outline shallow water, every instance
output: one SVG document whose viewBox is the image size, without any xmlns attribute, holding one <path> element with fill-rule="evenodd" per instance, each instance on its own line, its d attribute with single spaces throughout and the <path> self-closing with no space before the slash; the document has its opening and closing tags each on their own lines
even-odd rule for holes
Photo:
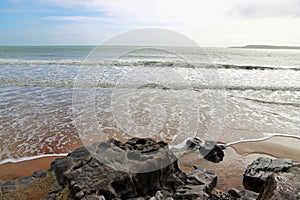
<svg viewBox="0 0 300 200">
<path fill-rule="evenodd" d="M 100 134 L 121 139 L 125 139 L 132 136 L 149 136 L 179 143 L 183 138 L 197 136 L 207 139 L 217 140 L 225 143 L 242 140 L 262 138 L 269 134 L 282 134 L 300 136 L 300 80 L 299 51 L 283 50 L 257 50 L 214 48 L 208 48 L 210 60 L 202 51 L 198 52 L 194 49 L 183 48 L 178 50 L 182 56 L 188 55 L 189 63 L 176 55 L 153 49 L 133 52 L 117 60 L 113 64 L 88 60 L 82 62 L 92 47 L 0 47 L 0 159 L 26 157 L 34 155 L 65 153 L 83 144 L 103 137 L 89 135 L 85 138 L 74 122 L 88 122 L 82 126 L 91 133 L 99 133 L 88 124 L 92 121 L 96 121 Z M 83 97 L 77 100 L 85 100 L 74 114 L 74 79 L 78 77 L 78 70 L 89 69 L 101 75 L 98 81 L 91 83 L 77 79 L 77 92 L 82 92 Z M 85 94 L 89 95 L 94 94 L 94 98 L 90 99 L 83 98 Z M 219 63 L 218 72 L 213 67 L 213 63 Z M 89 110 L 89 103 L 95 102 L 93 109 Z M 206 75 L 215 80 L 206 80 Z M 240 66 L 254 66 L 248 69 Z M 198 61 L 206 61 L 199 64 L 194 64 Z M 107 53 L 115 51 L 108 48 Z M 212 76 L 217 72 L 219 77 Z"/>
</svg>

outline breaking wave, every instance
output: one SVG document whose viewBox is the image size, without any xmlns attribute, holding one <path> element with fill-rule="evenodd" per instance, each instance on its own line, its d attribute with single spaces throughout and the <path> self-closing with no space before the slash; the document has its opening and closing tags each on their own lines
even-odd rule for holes
<svg viewBox="0 0 300 200">
<path fill-rule="evenodd" d="M 212 64 L 210 63 L 191 63 L 187 62 L 183 63 L 182 61 L 176 60 L 172 61 L 168 61 L 146 60 L 142 61 L 130 60 L 132 61 L 124 60 L 120 60 L 112 62 L 98 61 L 73 60 L 69 59 L 51 60 L 38 60 L 16 59 L 0 59 L 0 65 L 6 65 L 10 66 L 15 65 L 15 66 L 24 65 L 35 66 L 33 65 L 44 66 L 58 65 L 71 66 L 109 66 L 107 65 L 116 66 L 143 66 L 166 67 L 171 67 L 194 68 L 210 68 L 214 67 L 222 69 L 230 69 L 253 70 L 291 70 L 300 71 L 300 67 L 292 67 L 268 66 L 246 65 L 241 65 L 221 63 Z"/>
</svg>

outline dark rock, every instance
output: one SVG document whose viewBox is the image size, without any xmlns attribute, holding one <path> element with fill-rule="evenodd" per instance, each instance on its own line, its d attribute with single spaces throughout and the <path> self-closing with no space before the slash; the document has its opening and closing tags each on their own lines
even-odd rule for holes
<svg viewBox="0 0 300 200">
<path fill-rule="evenodd" d="M 175 176 L 181 172 L 178 167 L 176 162 L 173 161 L 173 156 L 166 145 L 162 142 L 158 143 L 151 139 L 143 138 L 132 138 L 123 144 L 115 140 L 109 140 L 105 142 L 95 144 L 90 147 L 80 148 L 76 150 L 63 159 L 58 159 L 51 164 L 51 169 L 55 172 L 60 184 L 65 184 L 69 185 L 72 198 L 77 199 L 82 199 L 89 195 L 96 194 L 103 195 L 106 199 L 121 198 L 133 198 L 141 196 L 154 195 L 158 190 L 162 188 L 162 183 L 170 183 L 173 174 L 181 184 L 185 183 Z M 134 173 L 136 171 L 139 173 Z"/>
<path fill-rule="evenodd" d="M 157 191 L 154 197 L 151 197 L 150 200 L 164 200 L 165 199 L 164 196 L 161 191 Z"/>
<path fill-rule="evenodd" d="M 204 141 L 199 138 L 195 138 L 191 139 L 188 139 L 186 143 L 186 145 L 188 148 L 189 149 L 199 149 L 203 144 L 204 146 L 205 141 Z"/>
<path fill-rule="evenodd" d="M 31 176 L 27 176 L 23 177 L 13 180 L 6 182 L 1 185 L 1 190 L 2 194 L 6 194 L 12 192 L 16 189 L 20 187 L 23 187 L 28 185 L 31 184 L 32 180 L 34 180 L 35 179 Z"/>
<path fill-rule="evenodd" d="M 300 189 L 300 168 L 296 166 L 292 167 L 291 167 L 285 172 L 280 172 L 274 173 L 270 176 L 267 179 L 262 189 L 258 199 L 260 200 L 273 199 L 299 199 Z"/>
<path fill-rule="evenodd" d="M 25 187 L 29 185 L 36 179 L 42 178 L 46 176 L 48 172 L 48 170 L 40 170 L 33 173 L 32 176 L 26 176 L 22 177 L 12 180 L 5 182 L 1 184 L 0 185 L 0 195 L 3 195 L 12 192 L 18 188 L 23 187 Z"/>
<path fill-rule="evenodd" d="M 83 198 L 82 200 L 106 200 L 104 196 L 103 195 L 99 195 L 94 194 L 90 195 L 89 195 Z"/>
<path fill-rule="evenodd" d="M 56 159 L 55 161 L 51 163 L 50 171 L 55 171 L 56 176 L 59 184 L 64 185 L 69 182 L 68 177 L 64 175 L 70 171 L 73 171 L 77 169 L 81 169 L 79 168 L 84 165 L 90 160 L 91 160 L 92 156 L 89 150 L 85 147 L 81 147 L 66 156 L 68 157 L 60 158 Z"/>
<path fill-rule="evenodd" d="M 147 153 L 154 152 L 158 151 L 161 147 L 161 145 L 154 140 L 150 138 L 131 138 L 133 139 L 129 139 L 124 145 L 122 145 L 124 150 L 137 150 L 141 153 Z"/>
<path fill-rule="evenodd" d="M 213 171 L 207 171 L 206 169 L 196 168 L 194 171 L 187 174 L 187 183 L 193 185 L 202 185 L 202 190 L 206 192 L 206 193 L 210 193 L 212 189 L 216 186 L 217 182 L 217 176 L 215 172 Z"/>
<path fill-rule="evenodd" d="M 152 198 L 150 197 L 146 197 L 148 198 L 144 197 L 146 198 L 142 197 L 137 197 L 139 198 L 130 198 L 126 200 L 148 200 Z M 122 200 L 120 199 L 113 199 L 116 200 Z M 155 198 L 154 196 L 153 198 Z"/>
<path fill-rule="evenodd" d="M 246 189 L 259 193 L 263 186 L 266 181 L 266 179 L 274 173 L 281 172 L 285 172 L 291 167 L 295 165 L 291 160 L 287 159 L 277 159 L 263 158 L 259 158 L 253 162 L 249 165 L 244 173 L 243 178 L 243 183 Z"/>
<path fill-rule="evenodd" d="M 63 190 L 65 188 L 61 185 L 54 190 L 50 192 L 49 193 L 49 194 L 53 193 L 57 193 Z"/>
<path fill-rule="evenodd" d="M 35 172 L 32 174 L 33 179 L 34 178 L 42 178 L 46 176 L 48 172 L 48 170 L 39 170 Z"/>
<path fill-rule="evenodd" d="M 159 191 L 157 191 L 155 195 L 155 198 L 158 200 L 164 200 L 164 198 L 163 194 Z"/>
<path fill-rule="evenodd" d="M 199 149 L 200 152 L 203 157 L 207 160 L 212 162 L 217 163 L 223 160 L 224 156 L 224 152 L 222 151 L 226 148 L 222 145 L 218 145 L 216 142 L 208 141 L 204 141 L 199 138 L 195 138 L 187 140 L 186 144 L 187 148 L 192 150 L 197 149 Z"/>
<path fill-rule="evenodd" d="M 258 196 L 258 193 L 253 192 L 248 190 L 243 190 L 239 191 L 235 189 L 232 189 L 227 192 L 229 194 L 230 198 L 235 198 L 243 200 L 256 200 Z"/>
<path fill-rule="evenodd" d="M 205 192 L 203 190 L 203 186 L 201 185 L 183 185 L 185 186 L 180 186 L 176 188 L 176 192 L 174 196 L 173 197 L 174 199 L 187 200 L 204 199 L 209 199 L 209 195 Z"/>
<path fill-rule="evenodd" d="M 253 192 L 248 190 L 241 190 L 240 192 L 239 190 L 240 199 L 243 200 L 256 200 L 258 196 L 258 193 Z"/>
<path fill-rule="evenodd" d="M 15 180 L 15 184 L 17 188 L 19 187 L 23 187 L 28 185 L 32 182 L 33 178 L 34 177 L 28 176 L 24 176 L 26 177 L 22 177 Z"/>
<path fill-rule="evenodd" d="M 300 192 L 298 192 L 296 196 L 296 200 L 300 200 Z"/>
<path fill-rule="evenodd" d="M 55 193 L 51 193 L 49 194 L 45 197 L 41 200 L 56 200 L 56 194 Z"/>
<path fill-rule="evenodd" d="M 226 192 L 220 192 L 216 190 L 214 194 L 209 198 L 212 200 L 256 200 L 258 196 L 258 193 L 253 192 L 248 190 L 243 190 L 237 191 L 239 190 L 232 188 L 234 189 L 231 189 Z"/>
<path fill-rule="evenodd" d="M 75 194 L 74 195 L 75 198 L 78 199 L 83 199 L 85 195 L 83 191 L 82 190 L 80 191 Z M 88 194 L 87 196 L 89 196 Z"/>
<path fill-rule="evenodd" d="M 13 191 L 17 188 L 15 182 L 15 180 L 11 180 L 13 181 L 9 181 L 2 184 L 1 187 L 2 194 L 6 194 Z"/>
<path fill-rule="evenodd" d="M 96 143 L 89 147 L 84 147 L 77 149 L 64 158 L 55 160 L 51 165 L 51 170 L 55 172 L 58 180 L 61 185 L 67 185 L 70 189 L 72 199 L 85 199 L 97 197 L 102 195 L 106 200 L 117 199 L 152 199 L 161 200 L 169 198 L 180 199 L 204 199 L 208 197 L 210 192 L 217 182 L 217 175 L 213 172 L 195 167 L 194 171 L 187 174 L 181 171 L 178 166 L 176 158 L 169 149 L 168 145 L 162 141 L 157 142 L 149 138 L 133 138 L 122 144 L 122 143 L 116 140 L 109 140 L 105 142 Z"/>
<path fill-rule="evenodd" d="M 63 172 L 67 169 L 70 164 L 67 159 L 66 157 L 62 158 L 59 158 L 55 160 L 55 161 L 51 163 L 50 171 L 54 171 L 55 170 L 57 180 L 59 184 L 64 185 L 64 183 L 67 181 L 63 178 L 65 178 L 65 176 L 63 176 Z"/>
<path fill-rule="evenodd" d="M 231 189 L 227 191 L 229 192 L 228 193 L 231 197 L 235 198 L 239 198 L 242 196 L 238 193 L 240 192 L 235 189 Z"/>
<path fill-rule="evenodd" d="M 200 148 L 199 150 L 202 155 L 203 155 L 205 159 L 212 162 L 217 163 L 222 161 L 224 157 L 224 151 L 223 153 L 224 147 L 220 145 L 219 145 L 214 142 L 208 141 L 206 141 Z"/>
</svg>

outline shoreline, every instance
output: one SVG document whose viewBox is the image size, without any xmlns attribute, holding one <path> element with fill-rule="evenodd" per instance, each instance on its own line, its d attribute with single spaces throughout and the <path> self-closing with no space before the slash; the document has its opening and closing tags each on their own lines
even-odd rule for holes
<svg viewBox="0 0 300 200">
<path fill-rule="evenodd" d="M 42 170 L 47 170 L 49 169 L 51 164 L 55 159 L 63 157 L 64 156 L 54 156 L 50 157 L 51 156 L 47 157 L 39 158 L 16 163 L 9 163 L 1 164 L 0 167 L 0 183 L 3 182 L 22 177 L 32 175 L 35 171 Z"/>
<path fill-rule="evenodd" d="M 0 166 L 4 164 L 11 163 L 11 164 L 25 162 L 25 161 L 29 161 L 43 158 L 52 157 L 62 157 L 67 156 L 68 153 L 62 153 L 60 154 L 45 154 L 33 156 L 27 157 L 15 158 L 11 158 L 5 159 L 1 161 L 0 162 Z"/>
<path fill-rule="evenodd" d="M 242 155 L 256 154 L 255 153 L 267 155 L 278 158 L 286 158 L 291 159 L 295 162 L 299 162 L 300 164 L 300 138 L 299 138 L 295 136 L 291 137 L 280 135 L 276 136 L 270 137 L 268 139 L 257 141 L 242 142 L 229 145 L 239 154 Z"/>
<path fill-rule="evenodd" d="M 284 134 L 280 134 L 274 133 L 276 134 L 265 134 L 268 136 L 262 138 L 254 139 L 239 140 L 234 142 L 230 142 L 226 143 L 222 142 L 216 142 L 220 144 L 221 144 L 225 147 L 230 147 L 234 148 L 237 152 L 241 154 L 250 153 L 260 153 L 269 155 L 275 157 L 282 157 L 280 155 L 278 156 L 278 152 L 274 155 L 271 153 L 265 152 L 261 146 L 260 143 L 266 145 L 270 143 L 275 143 L 291 150 L 295 148 L 288 147 L 291 145 L 284 145 L 280 139 L 281 138 L 287 142 L 295 141 L 297 143 L 298 139 L 299 140 L 299 144 L 294 146 L 299 148 L 300 144 L 300 136 L 290 135 Z M 68 153 L 58 153 L 54 154 L 44 154 L 32 156 L 17 158 L 9 158 L 2 160 L 0 160 L 0 167 L 4 164 L 11 163 L 11 164 L 15 163 L 19 163 L 28 161 L 50 157 L 62 157 L 67 156 Z M 75 145 L 73 149 L 70 152 L 73 150 L 81 146 L 79 145 Z M 259 147 L 260 151 L 255 150 L 254 146 L 255 147 Z M 277 141 L 280 140 L 280 142 Z"/>
<path fill-rule="evenodd" d="M 250 164 L 254 160 L 259 157 L 265 156 L 263 157 L 277 158 L 279 157 L 291 159 L 296 162 L 300 162 L 300 158 L 296 156 L 300 154 L 300 139 L 277 136 L 263 140 L 243 142 L 232 144 L 225 149 L 225 156 L 223 161 L 219 163 L 213 163 L 199 159 L 193 155 L 184 156 L 179 159 L 180 166 L 184 172 L 190 170 L 184 165 L 190 164 L 194 164 L 205 167 L 210 170 L 215 170 L 221 178 L 218 184 L 218 189 L 224 190 L 228 188 L 238 188 L 242 185 L 242 180 L 241 178 L 246 166 Z M 52 154 L 48 155 L 35 156 L 34 159 L 29 159 L 16 162 L 7 162 L 0 165 L 0 182 L 4 182 L 21 177 L 30 175 L 34 172 L 40 170 L 45 170 L 49 169 L 51 164 L 54 160 L 65 156 L 66 154 Z"/>
</svg>

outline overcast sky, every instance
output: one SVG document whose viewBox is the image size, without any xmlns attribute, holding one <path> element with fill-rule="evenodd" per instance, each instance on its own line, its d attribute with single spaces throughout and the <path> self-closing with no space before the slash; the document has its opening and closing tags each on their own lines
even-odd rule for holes
<svg viewBox="0 0 300 200">
<path fill-rule="evenodd" d="M 202 46 L 231 46 L 253 44 L 286 45 L 300 46 L 300 0 L 212 0 L 206 1 L 196 0 L 76 0 L 0 0 L 0 45 L 92 45 L 100 43 L 119 33 L 139 28 L 164 28 L 179 32 L 189 37 Z"/>
</svg>

